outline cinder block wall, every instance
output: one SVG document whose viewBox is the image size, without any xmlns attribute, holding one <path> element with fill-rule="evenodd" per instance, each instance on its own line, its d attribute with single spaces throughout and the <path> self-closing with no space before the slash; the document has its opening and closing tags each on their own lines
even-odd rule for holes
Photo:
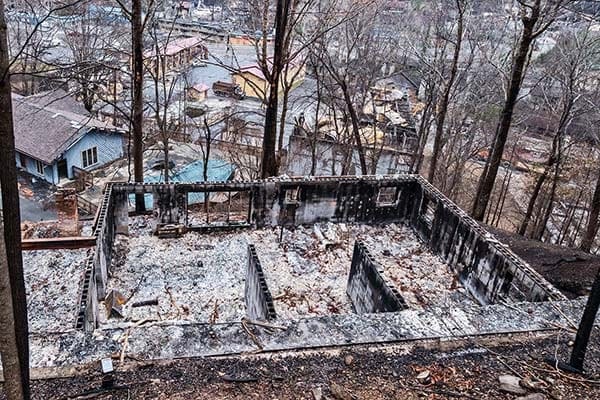
<svg viewBox="0 0 600 400">
<path fill-rule="evenodd" d="M 246 274 L 245 289 L 245 297 L 246 313 L 249 318 L 261 320 L 271 320 L 276 318 L 276 315 L 272 296 L 266 282 L 260 261 L 256 252 L 254 245 L 250 244 L 248 247 L 248 258 Z"/>
<path fill-rule="evenodd" d="M 564 300 L 564 296 L 526 263 L 518 257 L 505 245 L 500 242 L 463 211 L 422 178 L 417 178 L 418 185 L 414 186 L 410 224 L 434 253 L 438 254 L 452 267 L 467 290 L 482 304 L 487 304 L 502 301 L 531 301 Z"/>
<path fill-rule="evenodd" d="M 404 300 L 400 294 L 386 279 L 383 274 L 382 268 L 374 259 L 361 241 L 355 242 L 351 267 L 347 288 L 347 293 L 351 300 L 353 305 L 354 311 L 359 314 L 367 313 L 390 312 L 397 312 L 408 308 Z"/>
<path fill-rule="evenodd" d="M 105 189 L 105 196 L 97 218 L 94 231 L 98 239 L 95 255 L 93 277 L 96 283 L 98 300 L 103 297 L 116 226 L 122 226 L 122 207 L 115 207 L 115 199 L 130 193 L 150 193 L 154 195 L 159 220 L 164 223 L 180 223 L 187 220 L 187 193 L 192 192 L 249 192 L 250 224 L 255 227 L 310 224 L 322 221 L 353 223 L 372 223 L 407 222 L 433 251 L 446 260 L 472 295 L 482 304 L 494 303 L 501 300 L 516 301 L 564 300 L 564 296 L 528 265 L 420 176 L 410 175 L 386 176 L 277 178 L 262 181 L 244 182 L 238 181 L 173 184 L 141 184 L 119 183 L 109 184 Z M 380 196 L 386 191 L 385 202 Z"/>
</svg>

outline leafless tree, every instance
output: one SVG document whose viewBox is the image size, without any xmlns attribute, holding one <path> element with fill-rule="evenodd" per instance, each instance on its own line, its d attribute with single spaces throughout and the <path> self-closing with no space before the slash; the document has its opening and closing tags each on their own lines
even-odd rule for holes
<svg viewBox="0 0 600 400">
<path fill-rule="evenodd" d="M 558 16 L 567 0 L 558 1 L 528 0 L 517 0 L 522 28 L 521 34 L 515 54 L 512 61 L 512 68 L 508 82 L 505 101 L 500 116 L 494 140 L 484 169 L 480 179 L 472 209 L 472 216 L 478 220 L 483 220 L 489 202 L 503 154 L 509 131 L 511 126 L 514 109 L 518 99 L 523 80 L 531 54 L 531 47 L 535 40 L 549 28 Z"/>
<path fill-rule="evenodd" d="M 4 1 L 0 0 L 0 190 L 2 194 L 2 212 L 0 216 L 0 296 L 2 296 L 0 334 L 0 348 L 5 377 L 5 387 L 9 400 L 30 399 L 29 378 L 29 360 L 27 308 L 21 249 L 20 217 L 12 110 L 9 51 L 7 39 L 7 27 L 4 15 Z"/>
<path fill-rule="evenodd" d="M 559 119 L 551 124 L 555 126 L 552 133 L 553 138 L 549 156 L 543 171 L 537 178 L 522 222 L 517 233 L 522 235 L 526 233 L 542 188 L 552 170 L 555 170 L 551 186 L 552 188 L 546 209 L 545 218 L 541 218 L 538 226 L 534 231 L 533 236 L 539 238 L 545 229 L 547 220 L 552 211 L 558 178 L 564 150 L 564 138 L 568 127 L 573 119 L 578 113 L 585 112 L 586 105 L 581 106 L 583 93 L 589 85 L 590 71 L 593 61 L 598 55 L 598 39 L 592 37 L 587 29 L 582 32 L 577 32 L 573 34 L 566 33 L 564 37 L 547 58 L 552 58 L 546 61 L 547 68 L 546 77 L 538 86 L 539 90 L 544 91 L 542 98 L 544 105 L 536 110 L 542 116 L 547 114 L 551 120 L 555 115 Z"/>
<path fill-rule="evenodd" d="M 462 0 L 455 0 L 456 12 L 456 35 L 451 39 L 454 49 L 449 73 L 447 78 L 444 77 L 443 87 L 442 91 L 436 111 L 436 129 L 434 137 L 433 151 L 429 168 L 428 179 L 430 182 L 434 182 L 435 173 L 443 141 L 442 137 L 452 90 L 457 77 L 464 31 L 466 7 L 467 7 L 466 1 Z M 437 39 L 442 41 L 442 38 Z"/>
</svg>

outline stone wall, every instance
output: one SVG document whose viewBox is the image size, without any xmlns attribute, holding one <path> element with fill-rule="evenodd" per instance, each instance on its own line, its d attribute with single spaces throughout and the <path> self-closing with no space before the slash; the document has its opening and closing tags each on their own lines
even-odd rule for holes
<svg viewBox="0 0 600 400">
<path fill-rule="evenodd" d="M 250 244 L 248 247 L 248 257 L 246 278 L 245 285 L 245 295 L 246 313 L 249 318 L 260 320 L 274 320 L 276 317 L 272 296 L 268 288 L 261 264 L 254 246 Z"/>
<path fill-rule="evenodd" d="M 382 267 L 375 261 L 362 242 L 356 241 L 354 248 L 347 289 L 347 293 L 351 300 L 356 313 L 361 314 L 368 313 L 391 312 L 397 312 L 408 308 L 403 298 L 390 282 L 384 277 Z"/>
</svg>

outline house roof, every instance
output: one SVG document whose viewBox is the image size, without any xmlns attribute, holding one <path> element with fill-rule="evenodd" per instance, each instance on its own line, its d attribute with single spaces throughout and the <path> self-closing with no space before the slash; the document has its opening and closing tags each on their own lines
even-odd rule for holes
<svg viewBox="0 0 600 400">
<path fill-rule="evenodd" d="M 36 104 L 37 98 L 31 103 L 30 98 L 13 94 L 13 118 L 15 137 L 15 146 L 17 151 L 39 160 L 45 163 L 50 164 L 60 157 L 62 153 L 86 134 L 89 130 L 94 128 L 106 131 L 117 131 L 115 127 L 109 124 L 84 115 L 48 106 L 43 106 Z"/>
<path fill-rule="evenodd" d="M 197 37 L 182 38 L 176 39 L 170 42 L 165 45 L 164 43 L 159 44 L 159 51 L 161 55 L 172 56 L 186 49 L 195 47 L 203 45 L 203 42 L 202 38 L 195 36 Z M 144 57 L 147 58 L 152 57 L 156 55 L 156 50 L 153 46 L 153 48 L 144 52 Z"/>
<path fill-rule="evenodd" d="M 196 91 L 200 92 L 204 92 L 210 89 L 209 88 L 209 87 L 203 83 L 197 83 L 190 87 Z"/>
<path fill-rule="evenodd" d="M 82 103 L 78 101 L 68 92 L 61 88 L 42 92 L 27 97 L 27 103 L 34 104 L 43 107 L 49 107 L 82 115 L 89 115 L 89 113 L 82 104 Z"/>
<path fill-rule="evenodd" d="M 240 66 L 237 71 L 232 72 L 233 75 L 238 74 L 248 73 L 253 75 L 263 80 L 266 80 L 265 76 L 262 69 L 257 62 L 253 64 L 244 66 Z M 301 65 L 294 60 L 289 61 L 289 65 L 292 69 L 297 68 Z M 267 65 L 270 71 L 272 67 L 273 63 L 273 57 L 269 57 L 267 60 Z"/>
<path fill-rule="evenodd" d="M 232 74 L 241 74 L 248 73 L 257 77 L 261 79 L 262 80 L 266 80 L 266 79 L 262 70 L 259 66 L 255 65 L 251 65 L 251 66 L 240 67 L 239 71 L 236 71 Z"/>
</svg>

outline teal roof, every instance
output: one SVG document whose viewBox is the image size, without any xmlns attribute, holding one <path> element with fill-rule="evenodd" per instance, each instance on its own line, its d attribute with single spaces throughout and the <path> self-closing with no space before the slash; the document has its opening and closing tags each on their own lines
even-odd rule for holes
<svg viewBox="0 0 600 400">
<path fill-rule="evenodd" d="M 197 182 L 203 182 L 203 160 L 198 160 L 185 166 L 180 170 L 169 175 L 169 181 L 174 183 Z M 234 171 L 234 165 L 218 159 L 210 159 L 207 165 L 207 182 L 216 181 L 225 181 L 230 178 Z M 204 203 L 204 193 L 190 193 L 188 196 L 188 204 Z M 146 175 L 143 182 L 150 183 L 164 183 L 164 177 L 162 172 L 158 175 Z M 145 194 L 145 204 L 147 210 L 153 208 L 153 199 L 152 194 Z M 135 200 L 135 196 L 130 193 L 129 200 L 132 205 Z"/>
</svg>

